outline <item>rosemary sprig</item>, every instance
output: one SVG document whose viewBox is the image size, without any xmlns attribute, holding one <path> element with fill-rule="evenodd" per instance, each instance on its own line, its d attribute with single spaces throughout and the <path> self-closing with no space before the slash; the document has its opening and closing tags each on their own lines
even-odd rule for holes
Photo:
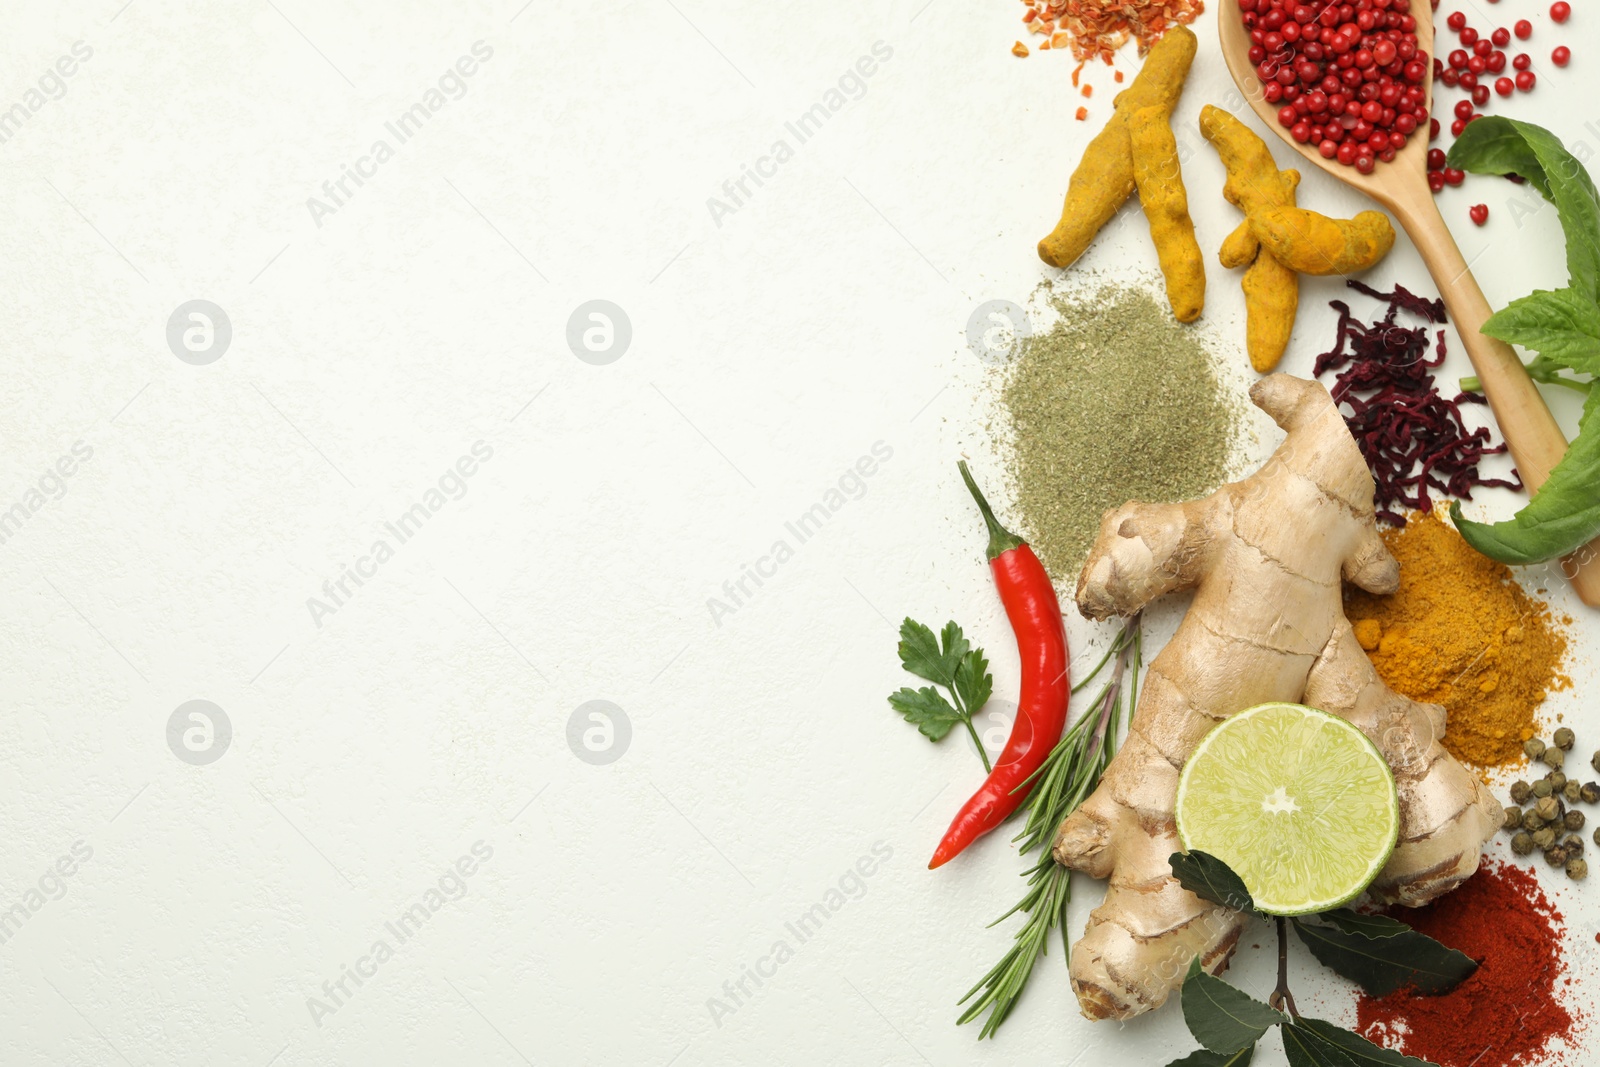
<svg viewBox="0 0 1600 1067">
<path fill-rule="evenodd" d="M 1114 753 L 1126 695 L 1129 712 L 1136 706 L 1142 655 L 1141 615 L 1127 621 L 1101 662 L 1073 690 L 1074 695 L 1086 687 L 1114 660 L 1110 676 L 1085 712 L 1073 723 L 1039 769 L 1029 780 L 1035 787 L 1020 809 L 1026 814 L 1023 828 L 1016 836 L 1020 853 L 1041 852 L 1036 863 L 1022 873 L 1028 884 L 1022 900 L 989 925 L 994 926 L 1021 911 L 1026 916 L 1006 954 L 958 1003 L 974 1000 L 957 1021 L 962 1025 L 989 1011 L 978 1038 L 992 1037 L 1014 1009 L 1038 959 L 1047 952 L 1049 932 L 1062 926 L 1063 959 L 1069 944 L 1063 925 L 1071 894 L 1070 870 L 1056 863 L 1047 848 L 1056 829 L 1093 791 Z"/>
</svg>

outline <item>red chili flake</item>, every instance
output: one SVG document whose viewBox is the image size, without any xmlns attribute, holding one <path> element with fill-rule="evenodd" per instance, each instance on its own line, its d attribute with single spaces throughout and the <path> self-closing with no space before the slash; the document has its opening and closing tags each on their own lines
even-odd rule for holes
<svg viewBox="0 0 1600 1067">
<path fill-rule="evenodd" d="M 1067 34 L 1072 52 L 1080 62 L 1099 56 L 1108 66 L 1112 64 L 1114 52 L 1130 39 L 1137 41 L 1139 55 L 1143 56 L 1170 25 L 1188 25 L 1205 10 L 1204 0 L 1040 0 L 1041 12 L 1060 26 Z"/>
<path fill-rule="evenodd" d="M 1448 400 L 1438 392 L 1432 372 L 1445 361 L 1444 330 L 1436 331 L 1434 354 L 1430 359 L 1429 327 L 1408 328 L 1395 323 L 1398 312 L 1403 310 L 1432 324 L 1447 323 L 1443 301 L 1423 298 L 1398 285 L 1392 293 L 1383 293 L 1351 278 L 1348 287 L 1388 304 L 1383 319 L 1370 325 L 1357 319 L 1343 301 L 1329 301 L 1340 317 L 1335 348 L 1317 357 L 1314 375 L 1337 371 L 1332 393 L 1374 476 L 1378 517 L 1396 526 L 1405 525 L 1405 510 L 1431 511 L 1431 490 L 1469 501 L 1473 487 L 1523 488 L 1521 480 L 1484 479 L 1477 469 L 1482 457 L 1506 453 L 1506 445 L 1492 446 L 1488 428 L 1468 432 L 1461 418 L 1460 405 L 1486 402 L 1481 395 L 1464 393 Z"/>
<path fill-rule="evenodd" d="M 1114 78 L 1115 82 L 1120 83 L 1124 82 L 1124 73 L 1120 70 L 1114 71 Z"/>
<path fill-rule="evenodd" d="M 1081 95 L 1086 98 L 1091 98 L 1093 94 L 1093 85 L 1086 84 L 1081 89 Z"/>
<path fill-rule="evenodd" d="M 1074 87 L 1078 87 L 1080 82 L 1080 77 L 1086 63 L 1086 61 L 1080 61 L 1073 70 L 1071 76 L 1071 83 Z"/>
<path fill-rule="evenodd" d="M 1081 106 L 1076 109 L 1075 117 L 1079 121 L 1083 121 L 1087 119 L 1089 113 L 1087 108 Z"/>
</svg>

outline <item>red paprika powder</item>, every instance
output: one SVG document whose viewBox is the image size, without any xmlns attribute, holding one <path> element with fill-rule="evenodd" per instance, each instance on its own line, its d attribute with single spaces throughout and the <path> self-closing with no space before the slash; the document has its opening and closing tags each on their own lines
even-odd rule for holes
<svg viewBox="0 0 1600 1067">
<path fill-rule="evenodd" d="M 1378 999 L 1363 995 L 1358 1002 L 1357 1030 L 1373 1041 L 1447 1067 L 1520 1067 L 1542 1061 L 1553 1039 L 1571 1037 L 1576 1019 L 1557 999 L 1558 989 L 1567 986 L 1561 952 L 1565 933 L 1564 919 L 1543 893 L 1533 872 L 1516 866 L 1485 863 L 1473 878 L 1431 905 L 1418 909 L 1394 909 L 1393 915 L 1419 931 L 1481 962 L 1475 974 L 1445 996 L 1422 996 L 1406 989 Z"/>
</svg>

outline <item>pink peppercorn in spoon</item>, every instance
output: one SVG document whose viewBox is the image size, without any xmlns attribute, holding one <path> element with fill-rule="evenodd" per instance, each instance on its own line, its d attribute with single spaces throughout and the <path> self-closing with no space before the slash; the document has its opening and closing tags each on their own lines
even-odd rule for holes
<svg viewBox="0 0 1600 1067">
<path fill-rule="evenodd" d="M 1536 492 L 1565 453 L 1569 443 L 1512 347 L 1479 332 L 1492 311 L 1436 206 L 1426 173 L 1432 82 L 1433 17 L 1427 0 L 1352 0 L 1341 5 L 1322 0 L 1227 0 L 1219 16 L 1223 57 L 1236 84 L 1262 120 L 1308 162 L 1372 197 L 1391 212 L 1417 248 L 1438 287 L 1525 484 Z M 1567 560 L 1564 568 L 1583 603 L 1600 608 L 1600 543 L 1599 539 Z M 1254 42 L 1244 19 L 1251 16 L 1263 39 Z M 1325 122 L 1310 121 L 1320 103 Z M 1331 117 L 1334 103 L 1342 104 L 1343 115 Z"/>
</svg>

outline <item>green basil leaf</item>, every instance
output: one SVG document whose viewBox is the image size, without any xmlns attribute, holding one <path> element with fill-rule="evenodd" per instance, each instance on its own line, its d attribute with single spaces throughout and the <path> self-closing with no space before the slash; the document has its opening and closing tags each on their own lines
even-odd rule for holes
<svg viewBox="0 0 1600 1067">
<path fill-rule="evenodd" d="M 1320 1019 L 1301 1017 L 1295 1024 L 1306 1038 L 1312 1041 L 1336 1048 L 1360 1067 L 1438 1067 L 1429 1061 L 1419 1059 L 1376 1045 L 1360 1035 Z"/>
<path fill-rule="evenodd" d="M 1539 126 L 1491 115 L 1470 124 L 1452 146 L 1448 156 L 1449 166 L 1476 173 L 1517 173 L 1528 179 L 1556 206 L 1567 245 L 1569 286 L 1593 303 L 1600 302 L 1600 195 L 1582 163 L 1571 155 L 1556 136 Z M 1521 139 L 1523 147 L 1518 149 L 1513 139 Z"/>
<path fill-rule="evenodd" d="M 1208 1050 L 1198 1050 L 1179 1060 L 1173 1061 L 1166 1067 L 1249 1067 L 1254 1051 L 1253 1044 L 1230 1054 L 1215 1053 Z"/>
<path fill-rule="evenodd" d="M 932 741 L 940 741 L 958 723 L 964 720 L 938 691 L 928 686 L 915 690 L 903 688 L 888 697 L 890 705 Z"/>
<path fill-rule="evenodd" d="M 1482 328 L 1482 333 L 1537 351 L 1542 359 L 1560 363 L 1573 370 L 1593 375 L 1600 375 L 1600 305 L 1573 288 L 1554 291 L 1538 291 L 1510 303 L 1487 320 Z"/>
<path fill-rule="evenodd" d="M 1383 996 L 1403 987 L 1414 987 L 1423 994 L 1446 993 L 1474 973 L 1478 964 L 1468 956 L 1414 930 L 1377 938 L 1344 931 L 1336 927 L 1311 924 L 1297 918 L 1294 922 L 1296 933 L 1320 962 L 1343 976 L 1359 983 L 1370 996 Z"/>
<path fill-rule="evenodd" d="M 1469 125 L 1478 127 L 1469 135 L 1464 131 L 1453 144 L 1447 156 L 1447 166 L 1480 174 L 1516 174 L 1528 180 L 1547 200 L 1551 198 L 1549 182 L 1533 150 L 1517 128 L 1517 124 L 1508 122 L 1483 123 L 1479 120 Z"/>
<path fill-rule="evenodd" d="M 1600 492 L 1596 492 L 1596 482 L 1600 480 L 1600 389 L 1592 390 L 1580 422 L 1579 434 L 1540 491 L 1510 520 L 1489 525 L 1464 519 L 1459 501 L 1451 505 L 1451 520 L 1466 541 L 1481 553 L 1510 565 L 1531 565 L 1562 557 L 1589 543 L 1600 531 Z"/>
<path fill-rule="evenodd" d="M 970 649 L 962 657 L 954 673 L 952 689 L 969 714 L 975 716 L 992 695 L 993 679 L 988 669 L 988 661 L 981 649 Z"/>
<path fill-rule="evenodd" d="M 1196 1040 L 1210 1052 L 1232 1054 L 1251 1046 L 1271 1027 L 1288 1021 L 1286 1016 L 1204 970 L 1196 957 L 1192 961 L 1181 990 L 1181 1002 L 1185 1021 Z"/>
<path fill-rule="evenodd" d="M 900 629 L 899 655 L 904 668 L 911 673 L 926 680 L 948 686 L 953 678 L 956 662 L 948 662 L 940 651 L 939 644 L 930 628 L 907 617 L 903 622 Z M 947 623 L 945 630 L 948 635 L 955 623 Z"/>
<path fill-rule="evenodd" d="M 1207 853 L 1197 850 L 1192 852 L 1171 854 L 1169 861 L 1173 874 L 1184 888 L 1205 900 L 1242 911 L 1252 912 L 1256 910 L 1253 900 L 1242 879 L 1221 860 Z"/>
<path fill-rule="evenodd" d="M 1404 923 L 1384 915 L 1364 914 L 1347 908 L 1319 914 L 1317 918 L 1333 924 L 1346 933 L 1363 935 L 1370 938 L 1388 937 L 1409 932 L 1413 929 Z"/>
</svg>

